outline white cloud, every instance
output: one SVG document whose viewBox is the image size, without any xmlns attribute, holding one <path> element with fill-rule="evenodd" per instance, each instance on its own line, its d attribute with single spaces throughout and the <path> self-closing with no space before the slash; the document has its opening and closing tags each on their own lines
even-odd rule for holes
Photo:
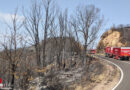
<svg viewBox="0 0 130 90">
<path fill-rule="evenodd" d="M 0 20 L 3 21 L 7 22 L 7 23 L 11 22 L 12 18 L 14 18 L 14 14 L 6 13 L 0 13 Z M 16 18 L 21 21 L 25 20 L 24 19 L 24 16 L 16 15 Z"/>
<path fill-rule="evenodd" d="M 31 43 L 32 45 L 32 40 L 30 36 L 27 36 L 19 34 L 19 35 L 16 36 L 17 43 L 18 47 L 22 47 L 22 45 L 26 43 L 26 44 L 28 47 Z M 1 44 L 5 44 L 10 45 L 9 39 L 10 40 L 11 39 L 11 35 L 8 33 L 0 33 L 0 47 L 3 46 Z"/>
</svg>

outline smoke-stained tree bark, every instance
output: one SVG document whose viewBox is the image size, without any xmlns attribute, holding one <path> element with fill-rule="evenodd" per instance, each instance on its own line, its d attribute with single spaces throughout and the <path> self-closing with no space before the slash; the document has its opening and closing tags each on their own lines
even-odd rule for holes
<svg viewBox="0 0 130 90">
<path fill-rule="evenodd" d="M 68 31 L 67 33 L 68 27 L 68 14 L 66 9 L 65 12 L 62 13 L 61 11 L 58 17 L 58 25 L 59 29 L 58 27 L 59 31 L 59 35 L 58 46 L 59 46 L 57 54 L 57 62 L 59 66 L 59 69 L 61 65 L 62 66 L 62 60 L 66 60 L 65 59 L 65 52 L 66 54 L 65 49 L 66 49 L 65 46 L 66 48 L 65 44 L 66 46 L 67 35 Z M 64 62 L 66 61 L 63 61 Z"/>
<path fill-rule="evenodd" d="M 17 14 L 17 10 L 18 10 L 17 8 L 15 12 L 12 16 L 11 14 L 11 25 L 7 23 L 6 24 L 8 28 L 8 35 L 4 37 L 4 41 L 0 43 L 2 47 L 4 50 L 2 55 L 1 58 L 5 60 L 8 60 L 9 65 L 8 68 L 9 66 L 8 71 L 10 76 L 11 77 L 7 79 L 11 80 L 9 82 L 11 85 L 12 90 L 14 89 L 15 85 L 15 77 L 18 64 L 20 64 L 21 60 L 22 60 L 22 56 L 26 46 L 26 41 L 24 41 L 24 39 L 21 33 L 20 32 L 21 27 L 22 29 L 23 24 L 23 20 L 19 19 L 18 15 Z"/>
<path fill-rule="evenodd" d="M 86 55 L 87 50 L 89 46 L 90 45 L 96 40 L 98 33 L 101 28 L 103 21 L 103 17 L 102 19 L 100 15 L 100 11 L 97 7 L 96 9 L 95 6 L 91 5 L 87 6 L 78 8 L 77 13 L 77 18 L 76 18 L 78 25 L 78 31 L 82 34 L 84 42 L 84 54 Z"/>
<path fill-rule="evenodd" d="M 41 21 L 42 17 L 41 8 L 40 4 L 35 1 L 32 3 L 32 6 L 29 13 L 26 15 L 24 13 L 25 21 L 25 25 L 24 23 L 25 28 L 32 40 L 32 44 L 30 45 L 34 45 L 36 53 L 36 58 L 38 67 L 39 66 L 41 66 L 41 56 L 40 52 L 41 54 L 40 41 L 40 35 L 39 34 L 41 33 L 40 29 Z"/>
<path fill-rule="evenodd" d="M 79 45 L 80 43 L 79 35 L 78 28 L 78 23 L 74 16 L 71 16 L 70 25 L 70 29 L 71 31 L 70 35 L 74 37 L 77 43 L 74 45 L 79 48 L 76 48 L 78 49 L 74 51 L 77 51 L 77 54 L 80 54 L 81 50 L 79 50 L 83 48 Z"/>
<path fill-rule="evenodd" d="M 44 8 L 45 16 L 46 17 L 42 19 L 44 19 L 43 22 L 43 26 L 42 24 L 43 28 L 42 32 L 43 30 L 43 33 L 44 37 L 43 35 L 42 48 L 42 58 L 43 56 L 42 60 L 43 58 L 42 62 L 43 60 L 42 64 L 43 62 L 43 68 L 46 64 L 45 65 L 46 61 L 45 63 L 46 58 L 46 54 L 45 51 L 46 53 L 46 48 L 47 40 L 49 33 L 52 28 L 55 28 L 53 27 L 55 22 L 54 22 L 56 17 L 57 11 L 55 5 L 52 3 L 54 3 L 53 0 L 42 0 Z"/>
</svg>

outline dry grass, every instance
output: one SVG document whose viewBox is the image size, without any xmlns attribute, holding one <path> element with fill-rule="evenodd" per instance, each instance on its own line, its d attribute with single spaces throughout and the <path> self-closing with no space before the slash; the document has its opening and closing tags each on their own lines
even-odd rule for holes
<svg viewBox="0 0 130 90">
<path fill-rule="evenodd" d="M 112 65 L 109 64 L 105 62 L 102 62 L 102 63 L 105 67 L 104 66 L 105 69 L 103 73 L 99 75 L 92 75 L 91 80 L 92 81 L 86 84 L 76 84 L 70 87 L 75 87 L 75 89 L 73 90 L 110 90 L 116 85 L 119 80 L 120 76 L 120 72 L 117 68 Z"/>
<path fill-rule="evenodd" d="M 48 65 L 42 69 L 35 69 L 36 72 L 45 73 L 53 67 L 54 67 L 54 64 L 49 64 L 51 65 Z"/>
</svg>

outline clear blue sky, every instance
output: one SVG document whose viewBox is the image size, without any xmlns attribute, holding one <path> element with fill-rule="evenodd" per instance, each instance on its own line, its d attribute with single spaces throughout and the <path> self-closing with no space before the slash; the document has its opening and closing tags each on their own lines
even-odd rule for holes
<svg viewBox="0 0 130 90">
<path fill-rule="evenodd" d="M 67 8 L 68 8 L 69 12 L 71 12 L 72 13 L 77 5 L 80 5 L 93 4 L 97 7 L 101 9 L 101 12 L 104 16 L 107 22 L 105 27 L 108 28 L 113 24 L 117 25 L 120 24 L 130 24 L 130 0 L 55 0 L 58 4 L 60 8 L 61 6 L 61 10 Z M 0 3 L 0 13 L 8 14 L 9 13 L 13 13 L 13 12 L 16 7 L 20 7 L 24 6 L 24 7 L 28 8 L 30 4 L 30 0 L 1 0 Z"/>
<path fill-rule="evenodd" d="M 94 4 L 97 8 L 101 9 L 101 14 L 104 15 L 105 19 L 105 24 L 106 24 L 103 29 L 103 31 L 99 34 L 102 34 L 106 29 L 110 28 L 113 24 L 117 25 L 122 24 L 127 25 L 125 24 L 130 24 L 130 0 L 55 0 L 59 6 L 61 11 L 62 10 L 68 8 L 68 11 L 71 13 L 73 13 L 75 9 L 78 5 L 81 5 Z M 6 18 L 6 15 L 8 18 L 8 14 L 9 14 L 13 13 L 16 7 L 19 7 L 20 10 L 23 5 L 26 9 L 29 8 L 31 0 L 1 0 L 0 3 L 0 19 L 2 16 Z M 2 28 L 2 24 L 0 22 L 1 26 L 1 30 Z M 20 13 L 19 14 L 20 16 Z"/>
</svg>

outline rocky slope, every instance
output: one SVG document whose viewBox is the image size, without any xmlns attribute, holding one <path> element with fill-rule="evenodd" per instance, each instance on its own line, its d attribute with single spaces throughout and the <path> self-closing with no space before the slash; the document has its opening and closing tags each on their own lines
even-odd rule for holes
<svg viewBox="0 0 130 90">
<path fill-rule="evenodd" d="M 113 28 L 105 32 L 101 37 L 101 39 L 97 47 L 97 51 L 99 52 L 100 50 L 100 52 L 104 51 L 104 48 L 108 46 L 114 47 L 129 46 L 130 46 L 130 27 L 122 27 L 120 28 Z"/>
</svg>

